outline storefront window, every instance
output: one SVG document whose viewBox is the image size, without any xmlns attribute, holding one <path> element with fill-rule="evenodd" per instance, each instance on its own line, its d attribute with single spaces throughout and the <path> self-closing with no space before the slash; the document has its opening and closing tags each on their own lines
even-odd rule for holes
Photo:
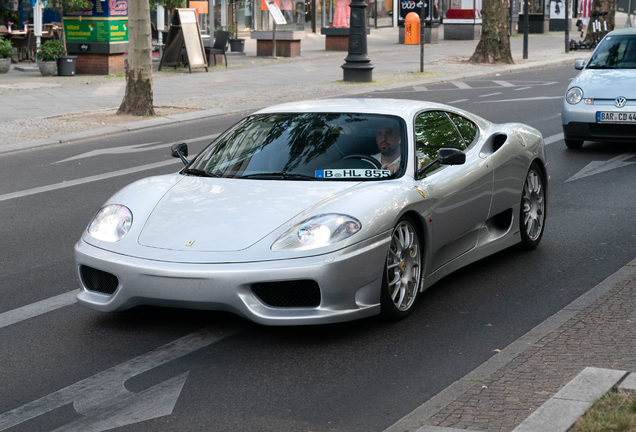
<svg viewBox="0 0 636 432">
<path fill-rule="evenodd" d="M 317 17 L 319 26 L 327 28 L 348 28 L 350 21 L 350 0 L 321 0 L 318 4 Z M 367 26 L 371 27 L 375 26 L 373 15 L 371 10 L 373 7 L 373 0 L 370 0 L 370 5 L 366 8 Z M 381 0 L 386 1 L 392 5 L 392 0 Z"/>
<path fill-rule="evenodd" d="M 305 21 L 307 12 L 306 5 L 304 0 L 277 0 L 280 9 L 287 22 L 287 25 L 276 25 L 276 31 L 284 31 L 305 30 Z M 263 0 L 260 1 L 256 0 L 256 5 L 254 25 L 254 29 L 260 31 L 271 31 L 273 28 L 273 20 L 265 3 Z"/>
</svg>

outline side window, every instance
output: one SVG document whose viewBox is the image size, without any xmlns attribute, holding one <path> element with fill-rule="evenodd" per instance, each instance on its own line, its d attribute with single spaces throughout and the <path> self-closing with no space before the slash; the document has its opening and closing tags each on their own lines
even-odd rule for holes
<svg viewBox="0 0 636 432">
<path fill-rule="evenodd" d="M 418 168 L 426 165 L 436 158 L 438 150 L 442 148 L 454 148 L 464 150 L 465 146 L 455 127 L 444 112 L 436 111 L 427 111 L 416 116 L 415 121 L 416 156 L 418 159 Z M 436 164 L 426 171 L 426 175 L 440 168 L 440 164 Z"/>
<path fill-rule="evenodd" d="M 455 124 L 460 132 L 464 140 L 466 147 L 470 147 L 470 145 L 474 142 L 477 132 L 477 126 L 471 121 L 459 115 L 452 113 L 447 113 L 451 119 Z"/>
</svg>

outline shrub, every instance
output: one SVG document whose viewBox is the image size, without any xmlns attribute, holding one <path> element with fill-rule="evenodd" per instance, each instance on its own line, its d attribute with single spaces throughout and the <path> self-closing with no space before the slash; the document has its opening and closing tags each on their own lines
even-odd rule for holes
<svg viewBox="0 0 636 432">
<path fill-rule="evenodd" d="M 10 41 L 6 39 L 0 38 L 0 58 L 11 58 L 13 53 L 13 48 Z"/>
<path fill-rule="evenodd" d="M 44 43 L 38 48 L 37 53 L 37 58 L 42 61 L 55 61 L 59 59 L 65 55 L 65 50 L 64 46 L 61 41 L 57 40 L 49 40 Z"/>
</svg>

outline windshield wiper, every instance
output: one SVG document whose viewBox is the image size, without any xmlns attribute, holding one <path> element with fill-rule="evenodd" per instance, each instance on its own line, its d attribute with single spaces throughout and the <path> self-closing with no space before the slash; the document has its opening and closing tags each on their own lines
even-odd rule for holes
<svg viewBox="0 0 636 432">
<path fill-rule="evenodd" d="M 259 173 L 246 175 L 239 177 L 246 179 L 270 179 L 293 180 L 318 180 L 314 177 L 308 176 L 307 175 L 290 173 L 284 172 L 273 172 L 271 173 Z"/>
<path fill-rule="evenodd" d="M 221 176 L 211 173 L 207 171 L 198 169 L 188 168 L 183 170 L 183 173 L 197 176 L 206 177 L 212 177 L 216 178 Z"/>
</svg>

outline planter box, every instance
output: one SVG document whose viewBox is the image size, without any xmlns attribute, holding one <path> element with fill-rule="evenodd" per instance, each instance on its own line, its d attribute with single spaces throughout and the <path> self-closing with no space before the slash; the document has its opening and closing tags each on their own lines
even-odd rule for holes
<svg viewBox="0 0 636 432">
<path fill-rule="evenodd" d="M 56 75 L 57 71 L 57 61 L 42 61 L 38 60 L 37 64 L 40 71 L 43 76 L 51 76 Z"/>
<path fill-rule="evenodd" d="M 297 57 L 301 55 L 301 39 L 305 39 L 306 33 L 303 31 L 276 31 L 276 56 L 287 57 Z M 272 40 L 272 31 L 255 31 L 251 33 L 251 39 L 257 39 L 257 56 L 271 56 L 273 51 Z"/>
<path fill-rule="evenodd" d="M 348 28 L 326 28 L 322 27 L 321 30 L 321 34 L 325 35 L 325 49 L 328 51 L 348 51 L 349 31 L 351 30 Z M 367 26 L 366 31 L 367 35 L 370 34 L 370 28 Z"/>
<path fill-rule="evenodd" d="M 243 53 L 244 51 L 245 43 L 245 39 L 229 39 L 230 49 L 231 52 L 236 52 Z"/>
<path fill-rule="evenodd" d="M 2 73 L 6 73 L 8 72 L 10 68 L 11 60 L 10 58 L 0 58 L 0 74 Z"/>
</svg>

